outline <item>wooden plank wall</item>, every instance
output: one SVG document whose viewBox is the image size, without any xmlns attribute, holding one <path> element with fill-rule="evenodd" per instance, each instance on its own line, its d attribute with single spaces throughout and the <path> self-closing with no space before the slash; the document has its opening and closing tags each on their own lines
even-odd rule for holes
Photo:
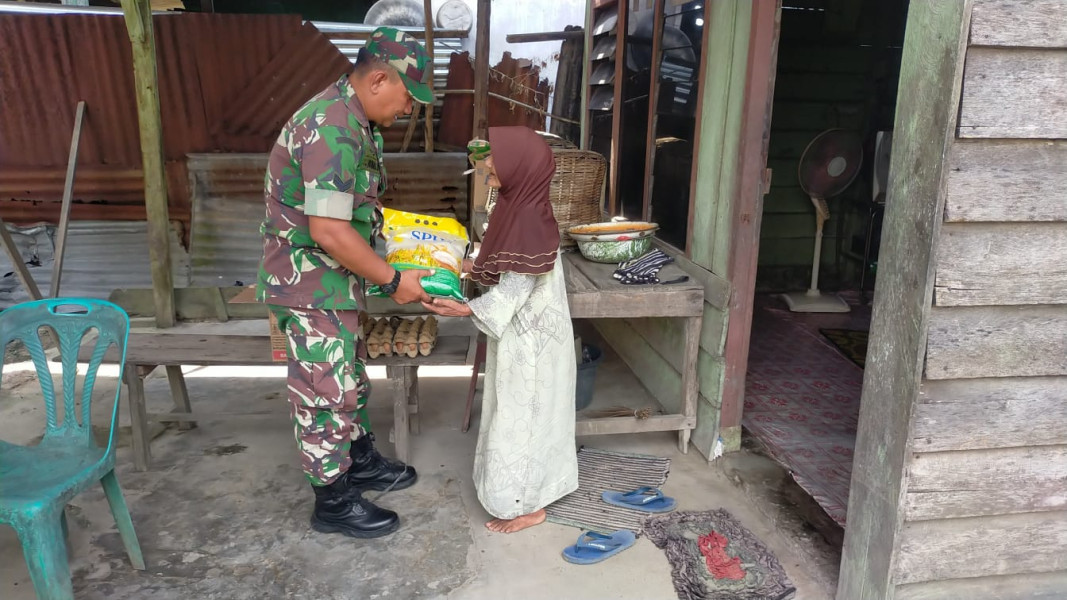
<svg viewBox="0 0 1067 600">
<path fill-rule="evenodd" d="M 1067 597 L 1067 178 L 1067 0 L 974 0 L 970 39 L 964 75 L 957 138 L 948 155 L 944 222 L 937 252 L 934 298 L 929 321 L 925 376 L 911 427 L 902 531 L 894 578 L 898 600 L 964 598 L 976 600 Z"/>
<path fill-rule="evenodd" d="M 827 10 L 790 10 L 800 2 L 784 1 L 768 163 L 773 172 L 770 191 L 765 198 L 761 229 L 757 291 L 805 290 L 809 283 L 815 228 L 814 207 L 798 181 L 798 163 L 806 146 L 818 133 L 831 128 L 848 129 L 873 140 L 873 131 L 892 129 L 904 15 L 897 2 L 866 0 L 849 3 L 821 0 L 802 3 L 806 8 Z M 867 168 L 844 193 L 828 201 L 832 218 L 825 226 L 820 277 L 821 287 L 832 290 L 858 285 L 863 248 L 861 241 L 853 250 L 853 237 L 866 235 L 871 183 Z"/>
</svg>

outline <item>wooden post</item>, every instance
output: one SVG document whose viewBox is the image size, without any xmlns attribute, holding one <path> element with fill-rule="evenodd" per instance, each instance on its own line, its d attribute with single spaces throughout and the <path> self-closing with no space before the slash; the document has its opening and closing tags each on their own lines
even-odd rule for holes
<svg viewBox="0 0 1067 600">
<path fill-rule="evenodd" d="M 738 193 L 732 200 L 728 277 L 735 291 L 730 300 L 728 314 L 720 419 L 720 432 L 727 452 L 740 449 L 741 427 L 754 300 L 763 199 L 769 188 L 766 169 L 780 27 L 780 9 L 774 0 L 761 0 L 752 4 L 751 26 L 744 89 L 745 105 L 742 112 L 739 151 Z M 711 23 L 710 13 L 706 13 L 704 22 Z M 694 232 L 690 223 L 689 246 Z M 692 185 L 690 194 L 695 198 L 696 188 Z"/>
<path fill-rule="evenodd" d="M 478 0 L 476 18 L 476 36 L 475 63 L 474 75 L 475 79 L 474 110 L 472 133 L 474 137 L 488 139 L 488 91 L 489 65 L 491 0 Z"/>
<path fill-rule="evenodd" d="M 656 130 L 658 123 L 657 109 L 661 86 L 659 81 L 663 57 L 662 41 L 663 37 L 665 9 L 666 0 L 658 0 L 655 4 L 653 34 L 650 56 L 652 61 L 650 71 L 649 99 L 646 134 L 646 150 L 644 176 L 644 187 L 641 218 L 646 221 L 651 221 L 651 204 L 653 184 L 654 164 L 656 153 Z M 698 129 L 694 123 L 694 130 Z"/>
<path fill-rule="evenodd" d="M 417 126 L 417 122 L 422 106 L 420 103 L 414 103 L 413 107 L 405 133 L 400 150 L 400 152 L 407 152 L 412 138 Z"/>
<path fill-rule="evenodd" d="M 424 0 L 425 35 L 424 44 L 430 58 L 431 71 L 428 83 L 432 96 L 434 88 L 434 70 L 435 62 L 434 39 L 434 29 L 431 6 L 431 0 Z M 434 132 L 433 127 L 434 101 L 432 100 L 430 104 L 426 106 L 425 125 L 425 141 L 424 148 L 426 152 L 434 152 Z"/>
<path fill-rule="evenodd" d="M 614 98 L 612 106 L 612 133 L 608 167 L 607 196 L 607 207 L 608 215 L 613 217 L 619 215 L 622 207 L 619 201 L 619 184 L 621 164 L 621 147 L 624 81 L 628 28 L 629 0 L 618 0 L 618 16 L 616 28 L 616 44 L 614 84 Z"/>
<path fill-rule="evenodd" d="M 131 42 L 142 155 L 142 164 L 145 180 L 145 196 L 148 237 L 156 321 L 158 327 L 172 327 L 175 322 L 175 308 L 170 256 L 169 221 L 157 74 L 151 8 L 148 0 L 121 0 L 129 37 Z"/>
<path fill-rule="evenodd" d="M 593 11 L 593 0 L 589 0 L 586 6 L 583 49 L 580 109 L 580 149 L 588 151 L 589 145 L 589 97 L 590 93 L 589 86 L 591 68 L 590 59 L 592 43 Z"/>
<path fill-rule="evenodd" d="M 84 101 L 79 101 L 77 105 L 74 125 L 63 194 L 60 219 L 56 237 L 54 262 L 50 290 L 50 295 L 54 298 L 59 296 L 63 263 L 72 199 L 72 194 L 84 114 L 86 105 Z"/>
<path fill-rule="evenodd" d="M 870 333 L 870 352 L 866 365 L 853 467 L 837 600 L 889 600 L 895 596 L 895 575 L 906 496 L 905 476 L 910 446 L 910 424 L 918 399 L 926 352 L 928 323 L 932 304 L 939 232 L 944 217 L 946 157 L 955 136 L 972 1 L 956 2 L 913 2 L 909 8 L 901 62 L 898 99 L 878 276 L 878 289 L 887 291 L 875 295 Z"/>
</svg>

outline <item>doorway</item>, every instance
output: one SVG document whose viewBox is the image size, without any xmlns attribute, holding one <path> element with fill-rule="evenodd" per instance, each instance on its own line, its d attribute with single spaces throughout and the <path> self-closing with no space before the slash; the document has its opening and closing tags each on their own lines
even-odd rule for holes
<svg viewBox="0 0 1067 600">
<path fill-rule="evenodd" d="M 877 252 L 891 137 L 908 0 L 783 0 L 767 165 L 773 172 L 771 186 L 764 199 L 742 422 L 742 443 L 760 450 L 787 468 L 797 482 L 841 529 L 846 525 L 849 489 L 863 380 L 863 369 L 877 269 Z M 816 209 L 797 170 L 810 143 L 822 132 L 836 128 L 853 135 L 864 157 L 857 175 L 839 193 L 826 199 L 829 218 L 823 227 L 817 285 L 812 286 L 812 264 L 817 233 Z M 815 286 L 826 297 L 841 299 L 848 312 L 793 312 L 782 294 L 804 292 Z"/>
</svg>

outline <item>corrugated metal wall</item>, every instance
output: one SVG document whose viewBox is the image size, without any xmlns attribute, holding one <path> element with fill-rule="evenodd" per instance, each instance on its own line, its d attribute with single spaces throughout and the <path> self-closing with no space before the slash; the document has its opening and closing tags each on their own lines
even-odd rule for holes
<svg viewBox="0 0 1067 600">
<path fill-rule="evenodd" d="M 121 12 L 93 9 L 83 14 L 0 14 L 0 176 L 0 215 L 13 222 L 57 221 L 76 103 L 82 99 L 87 103 L 74 189 L 73 219 L 144 219 L 144 203 L 137 115 L 134 95 L 130 46 Z M 185 158 L 189 153 L 267 152 L 285 120 L 300 104 L 346 71 L 372 26 L 321 23 L 326 35 L 294 15 L 256 15 L 173 13 L 154 15 L 161 110 L 171 218 L 189 229 L 191 212 Z M 443 89 L 449 53 L 459 45 L 456 38 L 445 38 L 435 44 L 435 78 Z M 406 120 L 385 131 L 387 150 L 397 150 L 406 131 Z M 411 148 L 421 148 L 424 131 L 420 125 L 413 136 Z"/>
<path fill-rule="evenodd" d="M 18 166 L 50 167 L 66 165 L 76 103 L 85 100 L 87 108 L 78 161 L 80 165 L 139 168 L 140 146 L 130 47 L 123 18 L 117 15 L 40 15 L 0 14 L 0 103 L 0 164 L 6 169 Z M 263 151 L 274 140 L 268 135 L 235 133 L 223 117 L 236 99 L 290 40 L 302 34 L 304 26 L 298 16 L 201 14 L 155 14 L 153 21 L 156 37 L 165 158 L 178 161 L 191 152 L 228 151 Z M 327 76 L 317 70 L 292 76 L 313 89 L 321 88 L 345 71 L 349 63 L 320 33 L 315 40 L 302 35 L 303 46 L 288 48 L 292 54 L 323 59 L 334 68 Z M 302 91 L 295 97 L 276 97 L 274 101 L 298 106 L 306 97 Z"/>
<path fill-rule="evenodd" d="M 69 223 L 60 289 L 63 296 L 108 298 L 113 289 L 137 289 L 152 288 L 147 230 L 146 222 L 115 222 L 82 221 Z M 34 261 L 27 267 L 40 290 L 46 297 L 51 294 L 50 285 L 54 260 L 54 227 L 41 225 L 27 228 L 10 227 L 12 236 L 24 261 Z M 6 252 L 0 250 L 0 309 L 29 300 L 29 296 L 13 272 L 11 261 Z M 189 256 L 174 231 L 170 239 L 173 283 L 177 287 L 189 286 L 190 270 Z"/>
<path fill-rule="evenodd" d="M 258 230 L 264 215 L 263 182 L 268 158 L 266 154 L 190 155 L 188 162 L 191 183 L 192 217 L 190 246 L 191 286 L 232 286 L 238 281 L 247 284 L 254 281 L 262 251 L 263 239 Z M 447 214 L 465 221 L 467 212 L 467 177 L 462 174 L 467 165 L 465 153 L 390 153 L 385 158 L 388 188 L 382 204 L 392 208 L 425 213 Z"/>
<path fill-rule="evenodd" d="M 116 14 L 0 14 L 0 177 L 0 214 L 12 222 L 57 221 L 76 103 L 83 99 L 87 105 L 79 152 L 72 219 L 144 219 L 139 130 L 133 86 L 131 51 L 123 17 Z M 311 25 L 292 15 L 240 15 L 183 13 L 154 15 L 161 110 L 171 217 L 188 228 L 190 213 L 185 156 L 197 152 L 266 152 L 285 118 L 309 97 L 347 71 L 351 65 L 343 53 Z"/>
</svg>

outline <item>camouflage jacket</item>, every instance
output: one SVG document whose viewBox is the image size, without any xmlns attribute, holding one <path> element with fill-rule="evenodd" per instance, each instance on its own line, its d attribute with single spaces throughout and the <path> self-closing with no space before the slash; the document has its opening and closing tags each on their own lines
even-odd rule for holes
<svg viewBox="0 0 1067 600">
<path fill-rule="evenodd" d="M 377 127 L 370 124 L 346 75 L 304 104 L 284 126 L 271 153 L 265 180 L 266 215 L 260 229 L 264 239 L 264 251 L 257 278 L 257 300 L 281 306 L 335 310 L 359 309 L 363 304 L 363 281 L 323 250 L 310 236 L 308 216 L 318 216 L 347 220 L 367 240 L 381 228 L 380 197 L 385 189 L 385 172 L 382 160 L 383 139 Z"/>
</svg>

